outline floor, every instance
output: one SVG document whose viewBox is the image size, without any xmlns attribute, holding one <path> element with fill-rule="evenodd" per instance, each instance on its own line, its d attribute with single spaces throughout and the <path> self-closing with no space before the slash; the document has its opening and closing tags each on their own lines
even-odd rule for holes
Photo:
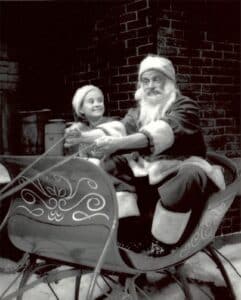
<svg viewBox="0 0 241 300">
<path fill-rule="evenodd" d="M 217 268 L 207 256 L 203 253 L 198 253 L 187 261 L 185 265 L 185 273 L 191 282 L 191 290 L 195 300 L 216 299 L 227 299 L 227 291 L 224 286 L 224 282 Z M 148 273 L 146 278 L 139 283 L 138 299 L 167 300 L 180 300 L 184 299 L 184 295 L 178 284 L 169 280 L 162 275 L 154 273 Z M 224 260 L 225 266 L 231 279 L 235 292 L 236 300 L 241 300 L 241 277 L 237 273 L 241 274 L 241 236 L 240 234 L 229 240 L 221 240 L 217 241 L 217 245 L 222 254 L 229 260 Z M 66 278 L 52 284 L 52 287 L 60 300 L 70 300 L 74 299 L 74 278 Z M 46 284 L 42 283 L 25 293 L 23 299 L 46 300 L 53 300 L 57 299 Z M 20 275 L 18 273 L 12 274 L 8 274 L 0 273 L 0 296 L 15 277 Z M 124 286 L 117 286 L 109 296 L 103 299 L 114 300 L 130 300 L 124 292 Z M 87 274 L 82 277 L 80 292 L 80 299 L 85 300 L 91 278 L 91 274 Z M 6 294 L 16 290 L 21 277 L 20 276 Z M 97 286 L 94 293 L 95 298 L 103 294 L 103 290 Z M 5 260 L 5 263 L 11 267 L 11 261 Z M 101 279 L 98 279 L 99 286 L 103 286 Z M 37 276 L 33 274 L 31 281 L 35 280 Z M 231 267 L 230 262 L 235 268 Z M 105 291 L 109 290 L 106 287 Z M 1 257 L 0 264 L 1 266 Z"/>
</svg>

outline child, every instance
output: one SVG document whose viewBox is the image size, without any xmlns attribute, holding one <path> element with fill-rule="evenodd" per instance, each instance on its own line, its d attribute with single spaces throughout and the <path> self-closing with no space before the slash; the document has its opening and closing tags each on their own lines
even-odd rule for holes
<svg viewBox="0 0 241 300">
<path fill-rule="evenodd" d="M 80 157 L 88 158 L 88 160 L 97 165 L 103 167 L 100 158 L 103 162 L 103 152 L 97 151 L 94 143 L 97 137 L 95 134 L 95 130 L 93 131 L 90 129 L 97 129 L 105 132 L 107 131 L 98 125 L 108 122 L 113 121 L 113 118 L 104 117 L 103 115 L 105 110 L 104 103 L 104 97 L 102 91 L 97 87 L 93 85 L 87 85 L 80 88 L 76 91 L 72 101 L 76 122 L 66 129 L 65 148 L 71 149 L 71 153 L 77 152 Z M 118 205 L 119 218 L 139 215 L 139 210 L 137 206 L 137 200 L 136 195 L 127 191 L 119 191 L 119 187 L 115 186 L 117 193 L 116 193 Z M 124 177 L 129 176 L 124 169 Z M 113 182 L 114 186 L 115 182 Z"/>
<path fill-rule="evenodd" d="M 104 96 L 101 90 L 97 87 L 93 85 L 86 85 L 78 89 L 77 89 L 73 97 L 72 104 L 74 112 L 74 117 L 75 121 L 70 127 L 66 129 L 66 135 L 65 146 L 68 150 L 68 154 L 73 153 L 78 151 L 80 153 L 78 155 L 86 158 L 97 165 L 100 165 L 100 160 L 97 158 L 98 154 L 91 149 L 91 144 L 94 142 L 95 138 L 91 137 L 88 139 L 84 139 L 81 136 L 81 132 L 96 128 L 99 124 L 114 120 L 111 118 L 104 116 L 105 109 L 104 100 Z M 96 297 L 101 295 L 109 290 L 108 286 L 103 280 L 100 275 L 97 280 L 99 285 L 95 288 L 94 293 Z M 82 295 L 88 292 L 88 285 L 86 282 L 90 284 L 92 276 L 92 272 L 88 274 L 84 274 L 84 280 L 81 280 L 82 284 L 84 281 L 85 285 L 81 284 L 81 289 Z"/>
<path fill-rule="evenodd" d="M 79 151 L 79 155 L 82 157 L 87 157 L 98 156 L 86 146 L 90 145 L 93 142 L 92 139 L 83 141 L 81 138 L 80 140 L 81 132 L 96 128 L 100 124 L 113 120 L 110 118 L 104 116 L 105 109 L 104 100 L 104 96 L 101 90 L 97 87 L 93 85 L 86 85 L 82 87 L 77 89 L 73 97 L 72 104 L 74 112 L 74 117 L 75 121 L 70 127 L 66 129 L 66 134 L 65 147 L 68 153 L 68 154 L 73 153 Z"/>
</svg>

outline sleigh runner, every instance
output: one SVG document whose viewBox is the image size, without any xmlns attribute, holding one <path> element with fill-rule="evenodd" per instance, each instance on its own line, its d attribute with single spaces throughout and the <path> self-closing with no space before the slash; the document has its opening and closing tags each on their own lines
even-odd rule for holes
<svg viewBox="0 0 241 300">
<path fill-rule="evenodd" d="M 182 264 L 191 256 L 200 251 L 205 251 L 210 255 L 219 267 L 222 273 L 233 298 L 234 294 L 232 285 L 223 266 L 212 245 L 217 230 L 225 214 L 236 196 L 238 185 L 238 174 L 235 166 L 229 159 L 210 152 L 207 157 L 214 163 L 222 166 L 225 170 L 226 189 L 213 194 L 206 202 L 204 209 L 197 223 L 183 243 L 166 256 L 160 257 L 148 257 L 145 252 L 137 253 L 130 248 L 126 248 L 120 245 L 117 240 L 118 226 L 118 211 L 116 197 L 113 186 L 106 173 L 98 167 L 84 159 L 74 157 L 70 158 L 47 156 L 35 163 L 36 156 L 1 156 L 0 161 L 7 169 L 12 179 L 18 176 L 18 180 L 1 194 L 2 201 L 7 201 L 11 202 L 6 222 L 9 238 L 15 247 L 30 255 L 25 273 L 21 282 L 19 291 L 14 294 L 20 299 L 26 288 L 32 288 L 27 285 L 28 276 L 34 272 L 34 268 L 42 268 L 36 262 L 36 258 L 43 258 L 49 263 L 68 265 L 72 267 L 72 272 L 59 273 L 51 271 L 44 275 L 53 280 L 62 276 L 76 276 L 76 299 L 78 299 L 78 288 L 81 276 L 80 269 L 94 270 L 94 274 L 88 297 L 91 299 L 97 275 L 114 273 L 126 279 L 151 271 L 158 272 L 173 270 L 181 279 L 187 300 L 192 298 L 187 281 L 182 273 Z M 131 299 L 137 299 L 135 293 L 130 288 Z"/>
</svg>

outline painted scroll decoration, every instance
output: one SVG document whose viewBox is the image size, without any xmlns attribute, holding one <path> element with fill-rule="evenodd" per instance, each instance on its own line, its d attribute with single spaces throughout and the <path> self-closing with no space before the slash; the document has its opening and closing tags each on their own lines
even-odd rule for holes
<svg viewBox="0 0 241 300">
<path fill-rule="evenodd" d="M 219 226 L 221 220 L 229 207 L 230 203 L 230 196 L 229 196 L 220 203 L 220 205 L 214 208 L 210 209 L 208 213 L 207 213 L 198 229 L 191 239 L 189 241 L 182 249 L 180 253 L 180 257 L 182 258 L 193 252 L 193 249 L 197 248 L 198 246 L 204 242 L 204 241 L 213 239 L 214 236 L 218 226 Z"/>
<path fill-rule="evenodd" d="M 60 175 L 52 174 L 50 175 L 46 175 L 40 179 L 38 178 L 26 187 L 22 189 L 20 193 L 21 203 L 15 207 L 15 210 L 22 210 L 26 214 L 35 218 L 39 218 L 43 221 L 59 223 L 66 221 L 66 219 L 70 217 L 70 222 L 78 223 L 98 216 L 109 220 L 109 216 L 105 213 L 106 201 L 105 197 L 98 192 L 98 183 L 93 179 L 85 177 L 80 178 L 74 189 L 69 179 Z M 19 180 L 19 184 L 29 180 L 28 178 L 23 176 Z M 84 193 L 79 191 L 84 189 Z"/>
</svg>

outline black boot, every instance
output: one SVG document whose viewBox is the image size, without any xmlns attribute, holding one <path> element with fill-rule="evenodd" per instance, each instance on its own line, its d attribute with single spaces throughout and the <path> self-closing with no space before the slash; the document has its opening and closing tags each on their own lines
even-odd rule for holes
<svg viewBox="0 0 241 300">
<path fill-rule="evenodd" d="M 118 237 L 118 243 L 119 247 L 125 248 L 133 251 L 137 253 L 141 252 L 148 247 L 149 247 L 151 238 L 149 232 L 150 231 L 149 226 L 145 222 L 145 220 L 138 216 L 139 217 L 132 217 L 124 218 L 119 220 Z"/>
<path fill-rule="evenodd" d="M 149 248 L 148 250 L 147 248 L 146 254 L 149 256 L 156 257 L 160 257 L 165 256 L 171 253 L 172 247 L 171 245 L 168 245 L 161 242 L 157 240 L 153 237 L 151 244 Z"/>
</svg>

